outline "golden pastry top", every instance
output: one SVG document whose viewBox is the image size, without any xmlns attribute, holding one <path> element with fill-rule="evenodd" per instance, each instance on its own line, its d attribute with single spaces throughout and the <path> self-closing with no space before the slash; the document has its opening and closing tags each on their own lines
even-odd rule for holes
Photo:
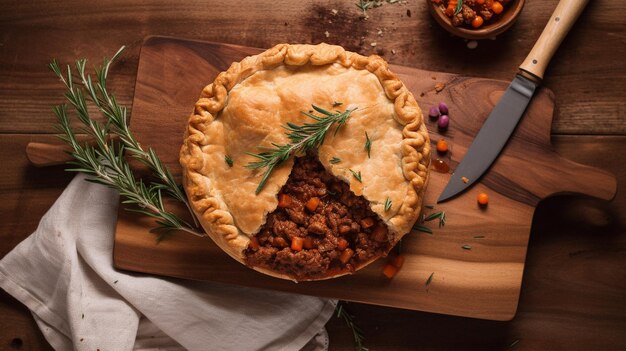
<svg viewBox="0 0 626 351">
<path fill-rule="evenodd" d="M 373 211 L 388 225 L 393 243 L 409 232 L 419 213 L 428 173 L 430 147 L 421 112 L 411 93 L 388 68 L 386 62 L 378 56 L 365 57 L 331 45 L 295 45 L 281 44 L 258 55 L 248 57 L 218 75 L 213 83 L 204 88 L 189 122 L 180 160 L 183 167 L 184 185 L 193 208 L 207 232 L 218 245 L 233 257 L 241 261 L 250 237 L 256 233 L 264 223 L 267 215 L 277 207 L 277 193 L 286 182 L 293 164 L 292 158 L 275 168 L 261 192 L 256 194 L 262 171 L 246 168 L 246 164 L 257 160 L 246 153 L 259 153 L 258 147 L 289 143 L 283 127 L 288 121 L 300 125 L 312 120 L 301 112 L 310 111 L 312 103 L 330 111 L 357 108 L 336 135 L 329 133 L 319 151 L 319 160 L 329 172 L 347 182 L 354 193 L 366 197 Z M 370 157 L 365 149 L 366 131 L 371 141 Z M 362 181 L 357 180 L 351 171 L 360 172 Z M 392 202 L 391 209 L 384 211 L 387 199 Z M 233 159 L 232 167 L 225 162 L 226 155 Z M 329 162 L 332 157 L 342 159 L 338 164 Z"/>
</svg>

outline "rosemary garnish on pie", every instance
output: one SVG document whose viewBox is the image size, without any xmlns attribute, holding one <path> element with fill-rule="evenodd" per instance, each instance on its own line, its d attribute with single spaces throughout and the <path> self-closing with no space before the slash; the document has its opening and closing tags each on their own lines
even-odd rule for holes
<svg viewBox="0 0 626 351">
<path fill-rule="evenodd" d="M 234 163 L 233 159 L 229 156 L 227 155 L 224 157 L 225 161 L 229 167 L 233 167 Z"/>
<path fill-rule="evenodd" d="M 351 172 L 355 179 L 359 181 L 359 182 L 363 182 L 362 181 L 361 171 L 358 171 L 358 172 L 351 169 L 348 170 Z"/>
<path fill-rule="evenodd" d="M 365 134 L 366 140 L 365 145 L 364 147 L 367 152 L 369 159 L 371 156 L 371 148 L 372 142 L 366 130 Z"/>
<path fill-rule="evenodd" d="M 392 202 L 390 198 L 388 196 L 385 201 L 384 206 L 385 211 L 389 211 L 390 210 L 392 206 Z"/>
<path fill-rule="evenodd" d="M 257 158 L 261 161 L 249 162 L 246 167 L 252 169 L 258 169 L 265 168 L 262 178 L 256 190 L 256 194 L 260 193 L 273 169 L 292 155 L 296 154 L 301 155 L 322 145 L 328 132 L 334 124 L 338 124 L 333 134 L 336 134 L 341 126 L 345 124 L 350 115 L 356 108 L 344 111 L 344 112 L 337 111 L 334 113 L 312 104 L 312 109 L 322 115 L 316 115 L 310 112 L 301 112 L 316 121 L 313 123 L 305 123 L 302 125 L 297 125 L 289 122 L 284 127 L 288 132 L 286 133 L 291 142 L 283 145 L 272 143 L 272 147 L 257 146 L 264 151 L 258 154 L 246 153 Z"/>
</svg>

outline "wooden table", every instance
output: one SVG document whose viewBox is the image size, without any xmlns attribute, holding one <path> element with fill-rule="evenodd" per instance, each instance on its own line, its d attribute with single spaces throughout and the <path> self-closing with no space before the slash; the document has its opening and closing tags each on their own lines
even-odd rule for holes
<svg viewBox="0 0 626 351">
<path fill-rule="evenodd" d="M 53 141 L 51 106 L 62 101 L 60 85 L 45 66 L 54 57 L 66 63 L 83 56 L 96 63 L 124 44 L 130 48 L 112 72 L 111 86 L 123 104 L 131 105 L 139 51 L 144 36 L 165 35 L 267 48 L 279 42 L 334 43 L 364 54 L 376 53 L 397 64 L 474 76 L 510 80 L 543 28 L 557 0 L 529 0 L 516 26 L 495 40 L 482 41 L 475 50 L 467 49 L 465 41 L 448 36 L 428 14 L 425 1 L 403 1 L 367 11 L 370 17 L 365 21 L 352 1 L 165 1 L 107 1 L 102 4 L 74 0 L 42 1 L 2 1 L 0 15 L 0 162 L 0 258 L 31 233 L 72 177 L 60 167 L 39 170 L 29 165 L 23 151 L 29 141 Z M 626 3 L 622 1 L 592 0 L 555 56 L 543 84 L 555 92 L 557 109 L 552 129 L 554 147 L 567 158 L 614 172 L 618 179 L 618 194 L 611 204 L 588 198 L 564 196 L 546 199 L 535 212 L 518 313 L 511 322 L 494 322 L 354 304 L 348 306 L 367 336 L 367 345 L 373 350 L 507 349 L 542 350 L 546 349 L 607 350 L 626 349 L 626 67 Z M 0 349 L 50 349 L 26 308 L 4 292 L 0 292 Z M 331 339 L 331 350 L 353 350 L 352 334 L 343 322 L 333 317 L 327 326 Z"/>
</svg>

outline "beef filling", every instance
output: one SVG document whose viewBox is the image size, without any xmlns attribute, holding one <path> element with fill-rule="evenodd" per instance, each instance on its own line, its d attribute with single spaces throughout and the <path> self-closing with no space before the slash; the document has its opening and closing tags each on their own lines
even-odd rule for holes
<svg viewBox="0 0 626 351">
<path fill-rule="evenodd" d="M 266 223 L 252 240 L 245 253 L 248 265 L 267 268 L 298 279 L 307 278 L 321 278 L 343 272 L 351 272 L 367 261 L 385 254 L 390 246 L 387 227 L 370 208 L 367 200 L 351 192 L 348 184 L 336 178 L 326 171 L 315 155 L 308 155 L 296 159 L 289 179 L 278 195 L 278 208 L 268 215 Z"/>
</svg>

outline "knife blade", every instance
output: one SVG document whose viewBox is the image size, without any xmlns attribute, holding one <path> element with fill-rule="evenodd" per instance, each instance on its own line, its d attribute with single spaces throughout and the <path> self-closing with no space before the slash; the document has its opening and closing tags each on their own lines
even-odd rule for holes
<svg viewBox="0 0 626 351">
<path fill-rule="evenodd" d="M 582 11 L 589 0 L 560 0 L 545 28 L 529 54 L 520 66 L 520 70 L 488 117 L 473 141 L 461 162 L 457 167 L 437 201 L 439 203 L 446 201 L 460 194 L 476 183 L 495 161 L 510 138 L 523 115 L 536 89 L 540 84 L 547 65 L 558 47 Z"/>
</svg>

